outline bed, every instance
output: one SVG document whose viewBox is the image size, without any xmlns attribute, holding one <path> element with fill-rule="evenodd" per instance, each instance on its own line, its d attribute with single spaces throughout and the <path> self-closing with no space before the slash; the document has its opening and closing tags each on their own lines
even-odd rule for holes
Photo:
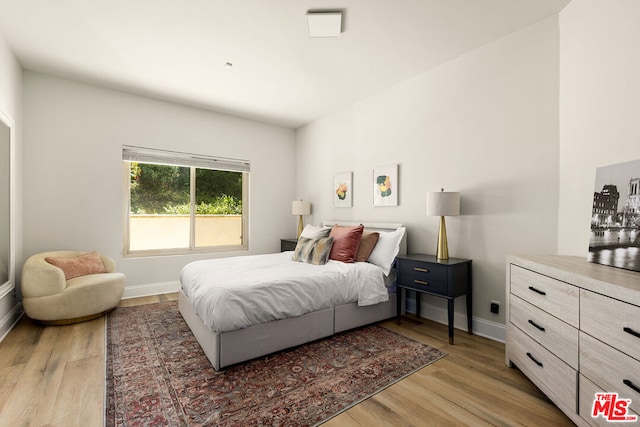
<svg viewBox="0 0 640 427">
<path fill-rule="evenodd" d="M 382 268 L 370 262 L 359 262 L 348 264 L 331 260 L 325 265 L 319 266 L 293 261 L 293 252 L 277 253 L 192 262 L 185 266 L 181 274 L 181 286 L 178 303 L 181 314 L 216 370 L 378 321 L 394 317 L 396 312 L 395 272 L 391 265 Z M 381 223 L 363 223 L 365 231 L 379 233 L 378 249 L 389 242 L 392 235 L 397 246 L 393 256 L 406 253 L 406 234 L 401 224 Z M 326 221 L 321 227 L 356 226 L 361 223 Z M 378 274 L 383 284 L 378 283 Z M 252 310 L 260 304 L 260 309 Z"/>
</svg>

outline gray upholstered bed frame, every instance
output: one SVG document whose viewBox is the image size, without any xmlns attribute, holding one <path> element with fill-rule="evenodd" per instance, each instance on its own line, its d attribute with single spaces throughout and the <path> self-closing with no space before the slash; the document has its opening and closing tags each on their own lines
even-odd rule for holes
<svg viewBox="0 0 640 427">
<path fill-rule="evenodd" d="M 219 370 L 228 366 L 309 342 L 364 325 L 391 318 L 396 315 L 396 298 L 395 287 L 392 286 L 388 301 L 374 305 L 361 307 L 354 303 L 345 304 L 305 314 L 301 316 L 268 322 L 229 332 L 213 333 L 204 324 L 183 292 L 179 291 L 179 310 L 188 325 L 215 369 Z M 373 231 L 379 230 L 390 231 L 397 229 L 402 224 L 374 223 L 363 223 L 366 229 Z M 331 221 L 322 223 L 328 226 L 336 224 L 345 225 L 357 225 L 361 223 Z M 406 254 L 406 232 L 400 247 L 400 254 Z"/>
</svg>

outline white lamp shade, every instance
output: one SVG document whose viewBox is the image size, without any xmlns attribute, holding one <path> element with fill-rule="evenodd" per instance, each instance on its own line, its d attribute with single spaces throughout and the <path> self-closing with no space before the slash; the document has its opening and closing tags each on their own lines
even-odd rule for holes
<svg viewBox="0 0 640 427">
<path fill-rule="evenodd" d="M 301 201 L 293 201 L 292 204 L 292 215 L 309 215 L 310 213 L 310 202 L 308 202 L 300 200 Z"/>
<path fill-rule="evenodd" d="M 460 192 L 427 192 L 426 209 L 426 216 L 456 216 L 460 215 Z"/>
</svg>

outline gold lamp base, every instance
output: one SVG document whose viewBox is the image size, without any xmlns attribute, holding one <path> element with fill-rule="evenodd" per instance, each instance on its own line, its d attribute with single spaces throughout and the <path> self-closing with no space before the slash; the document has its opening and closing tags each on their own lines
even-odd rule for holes
<svg viewBox="0 0 640 427">
<path fill-rule="evenodd" d="M 439 228 L 437 248 L 436 257 L 438 259 L 448 260 L 449 258 L 447 239 L 446 230 L 445 217 L 441 215 L 440 220 L 440 224 Z"/>
<path fill-rule="evenodd" d="M 299 238 L 302 232 L 304 227 L 303 220 L 303 216 L 301 215 L 299 216 L 298 229 L 298 233 L 297 237 Z"/>
</svg>

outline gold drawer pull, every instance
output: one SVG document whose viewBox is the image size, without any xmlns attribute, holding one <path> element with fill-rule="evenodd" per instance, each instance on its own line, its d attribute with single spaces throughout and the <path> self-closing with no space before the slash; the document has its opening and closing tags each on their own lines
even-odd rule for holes
<svg viewBox="0 0 640 427">
<path fill-rule="evenodd" d="M 427 273 L 430 271 L 428 269 L 424 268 L 415 267 L 414 270 L 415 271 Z"/>
<path fill-rule="evenodd" d="M 418 280 L 414 280 L 414 283 L 423 285 L 427 285 L 430 284 L 426 281 Z"/>
</svg>

